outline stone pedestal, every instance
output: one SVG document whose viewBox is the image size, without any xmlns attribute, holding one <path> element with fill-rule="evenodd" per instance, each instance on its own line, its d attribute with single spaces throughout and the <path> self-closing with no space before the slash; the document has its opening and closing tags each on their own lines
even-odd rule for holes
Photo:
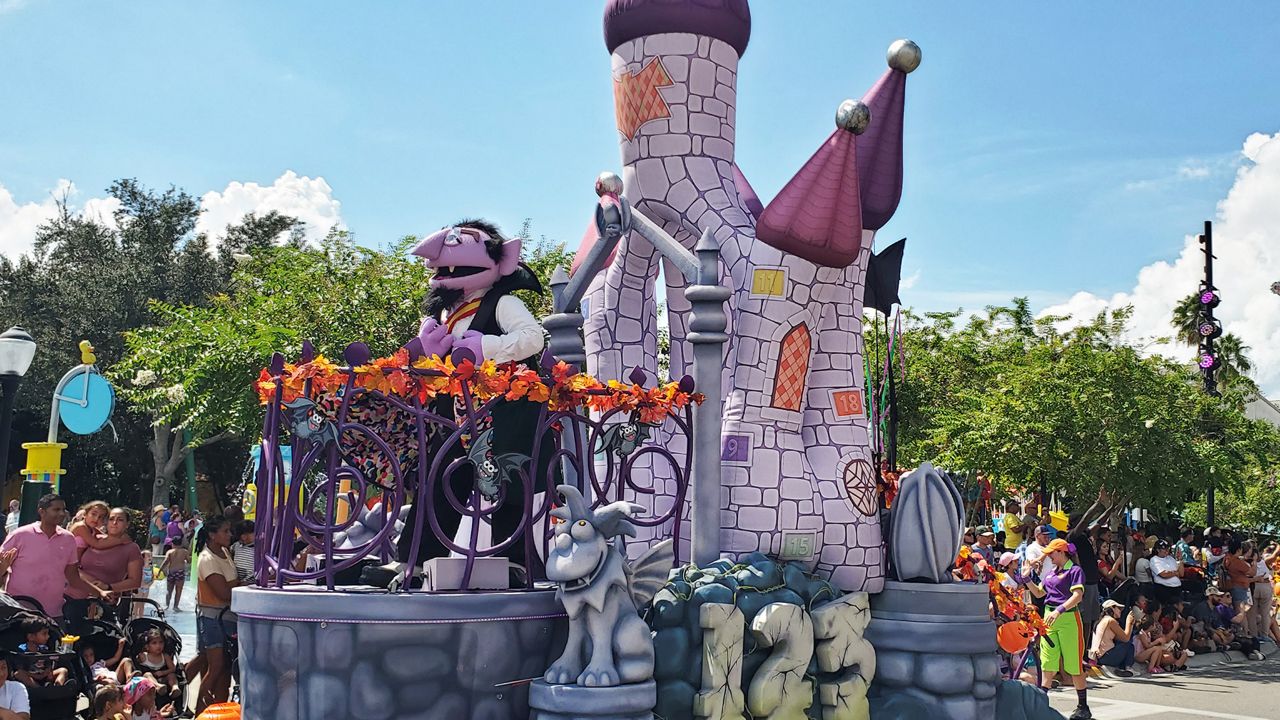
<svg viewBox="0 0 1280 720">
<path fill-rule="evenodd" d="M 876 647 L 877 667 L 869 696 L 885 698 L 898 694 L 910 695 L 923 701 L 943 716 L 955 720 L 987 720 L 996 716 L 996 692 L 1001 681 L 994 624 L 988 616 L 989 596 L 985 585 L 965 583 L 922 584 L 888 581 L 881 593 L 871 596 L 872 619 L 864 637 Z"/>
<path fill-rule="evenodd" d="M 283 589 L 238 588 L 233 591 L 233 608 L 239 615 L 241 682 L 244 720 L 529 720 L 528 685 L 510 683 L 540 676 L 563 650 L 568 623 L 552 589 L 525 591 L 390 594 L 383 590 L 349 588 L 333 593 L 311 586 L 293 586 Z"/>
<path fill-rule="evenodd" d="M 572 685 L 550 685 L 539 679 L 530 686 L 529 703 L 532 710 L 530 720 L 654 720 L 652 710 L 656 704 L 657 694 L 656 684 L 651 680 L 644 683 L 597 688 Z"/>
</svg>

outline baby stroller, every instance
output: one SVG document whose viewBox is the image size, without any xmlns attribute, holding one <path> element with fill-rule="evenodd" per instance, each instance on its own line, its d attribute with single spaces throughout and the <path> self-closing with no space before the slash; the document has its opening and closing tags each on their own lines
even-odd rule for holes
<svg viewBox="0 0 1280 720">
<path fill-rule="evenodd" d="M 9 655 L 11 671 L 30 670 L 39 663 L 69 668 L 69 677 L 65 685 L 28 688 L 32 719 L 41 720 L 74 720 L 78 718 L 77 707 L 81 694 L 90 700 L 86 669 L 78 653 L 58 651 L 63 633 L 46 613 L 39 602 L 26 596 L 10 596 L 0 592 L 0 651 Z M 26 653 L 21 648 L 27 641 L 21 626 L 23 621 L 35 618 L 46 620 L 51 627 L 47 653 Z"/>
<path fill-rule="evenodd" d="M 146 637 L 153 630 L 158 631 L 163 639 L 165 655 L 174 658 L 175 672 L 179 697 L 173 701 L 180 717 L 187 715 L 187 690 L 188 684 L 184 671 L 184 665 L 178 661 L 182 648 L 182 641 L 178 632 L 165 621 L 164 609 L 154 600 L 144 597 L 132 597 L 131 604 L 149 605 L 155 609 L 155 617 L 144 616 L 131 619 L 124 625 L 123 632 L 126 642 L 126 657 L 135 658 L 145 649 Z"/>
<path fill-rule="evenodd" d="M 231 608 L 224 608 L 219 614 L 218 619 L 225 631 L 225 639 L 223 649 L 224 654 L 232 682 L 230 689 L 229 701 L 239 703 L 241 698 L 238 651 L 238 637 L 237 624 L 233 616 L 229 617 Z"/>
</svg>

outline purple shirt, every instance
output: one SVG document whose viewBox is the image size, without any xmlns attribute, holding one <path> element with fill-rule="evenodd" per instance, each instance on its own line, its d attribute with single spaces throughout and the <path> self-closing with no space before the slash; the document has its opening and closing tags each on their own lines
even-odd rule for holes
<svg viewBox="0 0 1280 720">
<path fill-rule="evenodd" d="M 1046 576 L 1042 584 L 1046 594 L 1046 607 L 1054 609 L 1065 603 L 1071 598 L 1073 589 L 1077 587 L 1084 589 L 1084 575 L 1081 568 L 1068 560 L 1063 567 Z"/>
<path fill-rule="evenodd" d="M 64 591 L 67 587 L 66 576 L 66 566 L 78 564 L 77 547 L 73 533 L 58 527 L 52 537 L 44 534 L 38 521 L 18 528 L 6 538 L 0 550 L 17 549 L 17 554 L 10 569 L 5 590 L 9 595 L 23 595 L 31 597 L 38 601 L 47 615 L 57 618 L 62 616 Z"/>
<path fill-rule="evenodd" d="M 133 561 L 141 561 L 141 549 L 134 543 L 129 543 L 102 550 L 90 548 L 81 556 L 80 567 L 82 573 L 102 583 L 116 585 L 121 583 L 128 577 L 128 566 Z M 78 599 L 87 599 L 89 594 L 69 587 L 66 592 L 67 596 Z"/>
<path fill-rule="evenodd" d="M 1223 604 L 1215 607 L 1214 609 L 1218 616 L 1220 621 L 1219 628 L 1224 628 L 1229 629 L 1232 625 L 1232 621 L 1236 614 L 1230 604 Z"/>
</svg>

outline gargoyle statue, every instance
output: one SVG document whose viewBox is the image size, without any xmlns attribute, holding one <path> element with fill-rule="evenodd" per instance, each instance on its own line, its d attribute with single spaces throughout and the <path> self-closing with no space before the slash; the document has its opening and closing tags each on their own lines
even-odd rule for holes
<svg viewBox="0 0 1280 720">
<path fill-rule="evenodd" d="M 561 484 L 557 489 L 566 502 L 550 512 L 558 521 L 546 561 L 547 577 L 558 584 L 557 596 L 569 616 L 569 632 L 565 651 L 543 676 L 547 684 L 576 684 L 589 687 L 604 687 L 645 682 L 653 677 L 654 649 L 650 630 L 637 614 L 664 583 L 675 559 L 671 540 L 657 544 L 630 566 L 615 539 L 622 535 L 636 536 L 629 516 L 643 508 L 628 502 L 614 502 L 593 512 L 576 487 Z"/>
</svg>

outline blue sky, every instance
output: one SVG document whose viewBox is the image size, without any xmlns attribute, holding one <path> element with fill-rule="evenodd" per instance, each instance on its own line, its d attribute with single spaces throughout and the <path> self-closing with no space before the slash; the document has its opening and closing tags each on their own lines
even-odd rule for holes
<svg viewBox="0 0 1280 720">
<path fill-rule="evenodd" d="M 175 184 L 198 195 L 239 181 L 269 185 L 286 171 L 325 180 L 341 205 L 341 218 L 361 242 L 375 245 L 433 228 L 459 215 L 486 214 L 511 227 L 531 216 L 536 231 L 576 245 L 594 200 L 590 184 L 598 171 L 618 168 L 609 65 L 601 34 L 601 3 L 590 0 L 527 3 L 143 2 L 59 3 L 48 0 L 0 0 L 0 184 L 18 204 L 43 202 L 60 177 L 74 181 L 84 197 L 96 196 L 114 177 L 135 176 L 154 187 Z M 905 192 L 902 205 L 881 239 L 909 238 L 905 273 L 916 279 L 906 302 L 933 309 L 962 305 L 971 309 L 1020 293 L 1040 306 L 1061 302 L 1081 289 L 1103 296 L 1132 288 L 1139 268 L 1177 253 L 1232 185 L 1243 139 L 1251 133 L 1280 131 L 1280 50 L 1275 49 L 1280 3 L 1079 3 L 1049 9 L 1038 3 L 919 3 L 757 2 L 752 36 L 739 76 L 738 162 L 764 199 L 773 195 L 829 132 L 838 102 L 863 94 L 884 70 L 884 50 L 895 37 L 911 37 L 923 47 L 924 63 L 908 82 Z"/>
</svg>

